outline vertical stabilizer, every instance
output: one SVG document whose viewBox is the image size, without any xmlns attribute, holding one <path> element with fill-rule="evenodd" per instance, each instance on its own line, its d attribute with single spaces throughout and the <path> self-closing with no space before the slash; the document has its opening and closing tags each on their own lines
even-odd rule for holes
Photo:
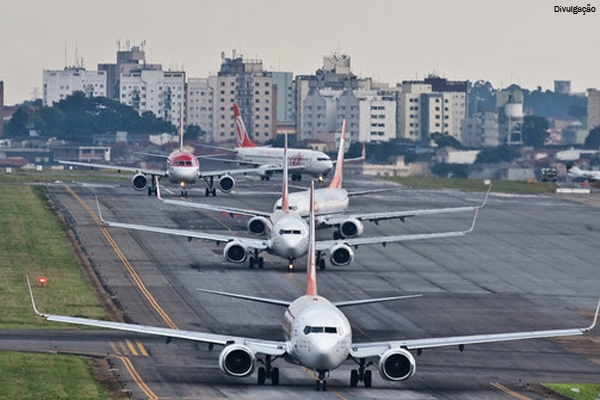
<svg viewBox="0 0 600 400">
<path fill-rule="evenodd" d="M 181 109 L 180 112 L 179 131 L 179 151 L 183 151 L 184 149 L 183 138 L 184 134 L 183 129 L 183 109 Z"/>
<path fill-rule="evenodd" d="M 289 200 L 288 177 L 288 159 L 287 155 L 288 143 L 287 131 L 284 136 L 283 164 L 283 178 L 282 193 L 282 197 L 281 210 L 286 213 L 289 212 Z"/>
<path fill-rule="evenodd" d="M 311 296 L 317 296 L 316 267 L 316 259 L 315 236 L 315 221 L 314 188 L 314 181 L 311 181 L 310 192 L 310 206 L 309 229 L 309 240 L 308 259 L 307 272 L 306 295 Z"/>
<path fill-rule="evenodd" d="M 342 128 L 337 158 L 335 173 L 333 178 L 329 186 L 330 189 L 338 189 L 342 188 L 343 171 L 344 157 L 345 146 L 346 132 L 346 121 L 344 118 Z"/>
<path fill-rule="evenodd" d="M 237 147 L 258 147 L 255 143 L 251 141 L 249 137 L 246 129 L 238 106 L 234 103 L 233 108 L 234 106 L 234 113 L 236 133 L 236 141 Z"/>
</svg>

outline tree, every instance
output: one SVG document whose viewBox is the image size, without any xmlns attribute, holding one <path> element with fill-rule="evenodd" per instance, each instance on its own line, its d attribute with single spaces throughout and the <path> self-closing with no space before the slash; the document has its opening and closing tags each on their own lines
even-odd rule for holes
<svg viewBox="0 0 600 400">
<path fill-rule="evenodd" d="M 477 156 L 475 163 L 492 163 L 509 162 L 518 156 L 518 152 L 516 149 L 505 144 L 495 147 L 488 147 L 481 150 Z"/>
<path fill-rule="evenodd" d="M 587 148 L 592 149 L 596 149 L 600 148 L 600 126 L 595 126 L 589 133 L 585 140 L 584 145 Z"/>
<path fill-rule="evenodd" d="M 523 139 L 524 144 L 528 146 L 532 146 L 538 148 L 543 146 L 549 135 L 548 130 L 549 125 L 547 118 L 540 117 L 533 115 L 529 115 L 524 117 L 522 128 L 521 128 Z"/>
<path fill-rule="evenodd" d="M 13 114 L 11 118 L 7 123 L 6 130 L 7 136 L 18 136 L 27 134 L 28 118 L 29 118 L 28 114 L 23 106 L 20 106 Z"/>
<path fill-rule="evenodd" d="M 445 134 L 438 133 L 434 133 L 430 135 L 433 140 L 434 140 L 438 147 L 451 147 L 457 149 L 461 149 L 462 147 L 461 143 L 455 138 L 452 136 Z"/>
</svg>

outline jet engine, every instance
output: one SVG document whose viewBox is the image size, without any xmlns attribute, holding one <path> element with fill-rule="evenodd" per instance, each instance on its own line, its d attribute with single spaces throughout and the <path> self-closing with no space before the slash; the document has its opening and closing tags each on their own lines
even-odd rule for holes
<svg viewBox="0 0 600 400">
<path fill-rule="evenodd" d="M 378 365 L 378 367 L 381 377 L 387 380 L 395 381 L 399 381 L 407 379 L 413 376 L 416 370 L 416 363 L 414 358 L 410 352 L 404 349 L 399 348 L 397 349 L 391 349 L 385 352 L 380 358 Z"/>
<path fill-rule="evenodd" d="M 236 377 L 245 377 L 250 375 L 254 372 L 256 363 L 255 354 L 246 346 L 238 344 L 234 344 L 225 347 L 220 354 L 219 359 L 219 368 L 227 374 Z"/>
<path fill-rule="evenodd" d="M 138 173 L 132 177 L 131 182 L 132 185 L 134 189 L 138 191 L 142 191 L 146 189 L 148 184 L 148 178 L 145 174 L 141 173 Z"/>
<path fill-rule="evenodd" d="M 225 193 L 228 193 L 232 191 L 235 185 L 235 181 L 232 176 L 228 175 L 224 175 L 219 179 L 218 186 L 221 191 Z"/>
<path fill-rule="evenodd" d="M 257 216 L 250 219 L 247 224 L 247 228 L 249 232 L 255 235 L 266 235 L 267 231 L 271 229 L 271 225 L 270 221 L 266 218 L 261 216 Z"/>
<path fill-rule="evenodd" d="M 340 233 L 343 238 L 351 238 L 360 236 L 363 232 L 364 226 L 361 221 L 355 218 L 351 218 L 346 220 L 341 223 L 339 229 Z"/>
<path fill-rule="evenodd" d="M 348 265 L 353 262 L 354 254 L 351 247 L 345 244 L 341 243 L 336 245 L 331 248 L 330 253 L 330 261 L 332 265 L 339 266 L 344 266 Z"/>
<path fill-rule="evenodd" d="M 246 261 L 248 251 L 247 246 L 242 243 L 238 241 L 230 241 L 225 247 L 223 253 L 225 259 L 230 262 L 237 263 L 242 263 Z"/>
</svg>

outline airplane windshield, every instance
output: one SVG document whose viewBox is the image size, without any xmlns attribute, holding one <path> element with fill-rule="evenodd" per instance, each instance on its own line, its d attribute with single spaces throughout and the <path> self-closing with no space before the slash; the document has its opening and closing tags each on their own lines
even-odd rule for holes
<svg viewBox="0 0 600 400">
<path fill-rule="evenodd" d="M 305 326 L 304 330 L 303 331 L 305 335 L 307 335 L 311 333 L 324 333 L 335 334 L 337 333 L 337 329 L 336 327 L 332 327 L 312 326 Z"/>
<path fill-rule="evenodd" d="M 292 234 L 299 235 L 301 234 L 301 232 L 300 230 L 286 229 L 281 229 L 279 232 L 280 235 Z"/>
<path fill-rule="evenodd" d="M 192 166 L 192 161 L 176 160 L 174 164 L 176 165 L 174 166 Z"/>
<path fill-rule="evenodd" d="M 331 159 L 329 158 L 318 157 L 317 160 L 320 161 L 328 161 Z"/>
</svg>

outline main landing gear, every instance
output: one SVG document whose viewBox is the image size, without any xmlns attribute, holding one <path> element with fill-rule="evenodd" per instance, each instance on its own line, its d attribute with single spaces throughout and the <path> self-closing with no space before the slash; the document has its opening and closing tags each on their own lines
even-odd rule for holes
<svg viewBox="0 0 600 400">
<path fill-rule="evenodd" d="M 357 387 L 359 382 L 363 382 L 366 388 L 370 388 L 372 384 L 372 370 L 366 370 L 366 367 L 370 366 L 373 362 L 369 362 L 368 364 L 365 363 L 365 359 L 361 359 L 358 363 L 359 365 L 358 369 L 352 369 L 350 377 L 350 387 Z"/>
<path fill-rule="evenodd" d="M 207 197 L 211 194 L 214 198 L 216 195 L 216 189 L 214 186 L 214 178 L 215 177 L 212 176 L 208 177 L 203 177 L 204 180 L 207 186 L 208 186 L 205 191 L 205 196 Z"/>
<path fill-rule="evenodd" d="M 151 180 L 151 184 L 152 185 L 148 186 L 147 191 L 148 196 L 158 195 L 157 194 L 156 178 L 153 177 Z"/>
<path fill-rule="evenodd" d="M 279 368 L 271 366 L 273 360 L 272 360 L 270 355 L 266 355 L 265 361 L 257 360 L 265 365 L 258 368 L 258 385 L 265 385 L 266 380 L 270 380 L 273 386 L 279 386 Z"/>
<path fill-rule="evenodd" d="M 318 270 L 324 271 L 326 268 L 326 263 L 322 253 L 321 252 L 317 252 L 316 255 L 316 266 L 320 269 Z"/>
<path fill-rule="evenodd" d="M 249 268 L 252 269 L 256 266 L 259 269 L 263 269 L 264 265 L 264 261 L 263 257 L 259 257 L 259 253 L 255 248 L 254 255 L 249 257 Z"/>
</svg>

